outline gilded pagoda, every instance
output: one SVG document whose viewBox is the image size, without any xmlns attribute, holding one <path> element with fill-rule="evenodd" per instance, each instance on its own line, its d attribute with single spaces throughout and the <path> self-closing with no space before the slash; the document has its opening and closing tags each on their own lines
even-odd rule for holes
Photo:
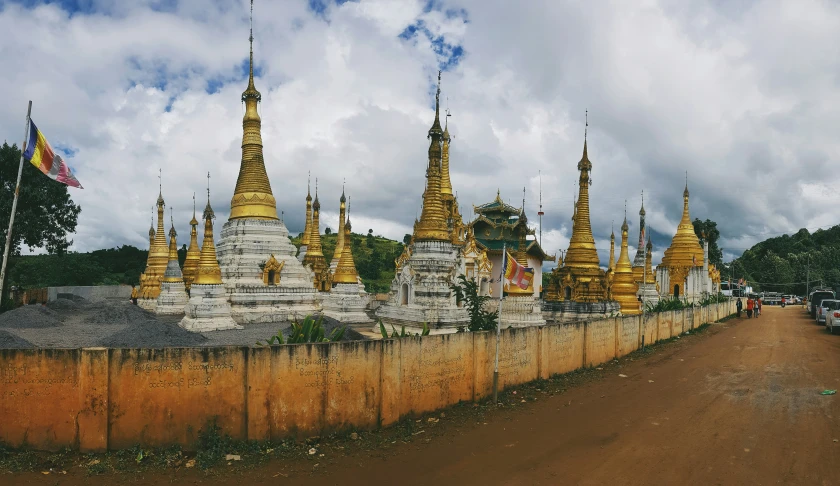
<svg viewBox="0 0 840 486">
<path fill-rule="evenodd" d="M 692 301 L 699 300 L 700 296 L 706 289 L 708 274 L 703 279 L 702 272 L 706 259 L 698 237 L 695 231 L 689 212 L 689 193 L 687 182 L 683 194 L 683 207 L 682 216 L 669 248 L 665 250 L 661 263 L 657 267 L 657 281 L 661 287 L 662 296 L 668 296 L 680 298 L 687 298 Z"/>
<path fill-rule="evenodd" d="M 161 188 L 156 202 L 157 212 L 157 230 L 150 229 L 150 248 L 145 270 L 140 276 L 140 287 L 138 305 L 148 311 L 154 311 L 157 304 L 157 299 L 160 294 L 162 281 L 169 259 L 169 251 L 164 228 L 164 211 L 165 205 Z"/>
</svg>

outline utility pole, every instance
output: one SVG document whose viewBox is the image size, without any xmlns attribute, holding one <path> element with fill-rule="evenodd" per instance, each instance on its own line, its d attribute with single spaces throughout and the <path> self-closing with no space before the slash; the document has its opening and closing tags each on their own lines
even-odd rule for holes
<svg viewBox="0 0 840 486">
<path fill-rule="evenodd" d="M 806 297 L 810 294 L 809 290 L 810 284 L 810 253 L 809 251 L 808 256 L 807 274 L 806 281 Z"/>
</svg>

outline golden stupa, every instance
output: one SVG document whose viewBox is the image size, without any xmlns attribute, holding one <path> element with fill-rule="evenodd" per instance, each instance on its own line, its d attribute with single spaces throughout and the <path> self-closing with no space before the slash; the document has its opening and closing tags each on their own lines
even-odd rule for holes
<svg viewBox="0 0 840 486">
<path fill-rule="evenodd" d="M 344 230 L 346 215 L 346 198 L 344 188 L 342 188 L 342 194 L 340 198 L 340 207 L 339 222 L 335 249 L 333 257 L 330 264 L 330 268 L 334 270 L 341 260 L 342 253 L 345 247 L 344 242 L 345 234 Z"/>
<path fill-rule="evenodd" d="M 439 118 L 440 84 L 440 72 L 438 78 L 438 86 L 436 94 L 435 117 L 432 127 L 428 130 L 428 137 L 431 141 L 428 151 L 427 182 L 423 197 L 423 206 L 419 221 L 415 221 L 414 228 L 414 241 L 451 241 L 452 237 L 448 223 L 448 216 L 442 193 L 442 153 L 443 131 Z"/>
<path fill-rule="evenodd" d="M 215 216 L 214 212 L 210 204 L 209 186 L 207 204 L 203 212 L 204 226 L 204 233 L 197 272 L 192 283 L 196 285 L 217 285 L 222 284 L 221 271 L 217 258 L 214 240 L 213 220 Z"/>
<path fill-rule="evenodd" d="M 303 260 L 303 265 L 309 265 L 314 273 L 314 280 L 313 284 L 316 289 L 320 291 L 329 291 L 330 287 L 329 278 L 329 270 L 323 252 L 320 234 L 319 222 L 320 214 L 320 205 L 318 197 L 317 184 L 316 178 L 316 193 L 312 207 L 312 222 L 309 234 L 309 243 L 306 254 Z"/>
<path fill-rule="evenodd" d="M 355 265 L 351 249 L 351 231 L 352 227 L 349 218 L 343 225 L 343 246 L 340 259 L 338 263 L 334 274 L 331 281 L 336 284 L 358 284 L 358 274 Z M 345 206 L 342 202 L 342 208 Z M 342 195 L 342 200 L 345 198 Z"/>
<path fill-rule="evenodd" d="M 615 247 L 615 238 L 614 231 L 611 231 L 610 240 L 610 255 L 609 259 L 608 270 L 615 270 L 615 253 L 614 255 Z"/>
<path fill-rule="evenodd" d="M 308 246 L 310 243 L 310 236 L 312 221 L 312 200 L 310 188 L 308 183 L 306 202 L 305 225 L 304 230 L 301 237 L 301 246 Z"/>
<path fill-rule="evenodd" d="M 659 267 L 668 269 L 669 275 L 668 284 L 672 287 L 679 284 L 681 290 L 692 267 L 702 267 L 704 263 L 704 253 L 694 229 L 689 212 L 689 191 L 686 183 L 683 195 L 684 204 L 682 217 L 670 246 L 665 252 Z"/>
<path fill-rule="evenodd" d="M 173 266 L 180 267 L 179 263 L 177 243 L 176 239 L 177 233 L 174 227 L 174 219 L 171 223 L 171 228 L 169 232 L 170 241 L 169 243 L 168 264 L 169 268 Z M 182 275 L 176 275 L 172 276 L 165 274 L 161 282 L 170 282 L 175 283 L 184 281 Z"/>
<path fill-rule="evenodd" d="M 165 205 L 161 189 L 157 202 L 157 229 L 152 240 L 152 233 L 150 230 L 150 248 L 146 268 L 140 278 L 141 280 L 140 299 L 157 299 L 160 293 L 160 284 L 166 269 L 169 257 L 169 253 L 163 219 Z"/>
<path fill-rule="evenodd" d="M 265 219 L 278 220 L 276 204 L 267 175 L 265 167 L 261 134 L 261 120 L 256 106 L 261 100 L 261 93 L 255 88 L 253 70 L 253 32 L 248 39 L 251 44 L 249 70 L 249 80 L 248 85 L 241 98 L 245 105 L 245 114 L 243 118 L 243 127 L 242 156 L 239 173 L 231 203 L 230 220 L 241 219 Z"/>
<path fill-rule="evenodd" d="M 190 241 L 182 271 L 186 290 L 189 290 L 197 270 L 200 257 L 200 249 L 197 238 L 197 228 L 198 222 L 196 218 L 195 205 L 195 195 L 193 195 L 194 205 L 194 213 L 190 223 L 191 228 L 190 233 Z"/>
<path fill-rule="evenodd" d="M 627 315 L 637 315 L 641 313 L 641 304 L 637 298 L 638 286 L 634 279 L 632 265 L 629 258 L 628 243 L 628 225 L 625 217 L 624 221 L 621 227 L 622 237 L 620 254 L 613 273 L 612 284 L 610 288 L 612 299 L 619 302 L 622 314 Z"/>
<path fill-rule="evenodd" d="M 555 268 L 550 277 L 550 286 L 546 293 L 546 300 L 581 302 L 600 302 L 608 300 L 607 292 L 608 284 L 605 280 L 606 275 L 599 265 L 599 260 L 591 227 L 588 189 L 590 184 L 590 174 L 592 164 L 588 157 L 586 131 L 582 157 L 576 167 L 580 171 L 579 184 L 579 192 L 573 219 L 573 229 L 568 249 L 563 260 L 563 265 Z"/>
</svg>

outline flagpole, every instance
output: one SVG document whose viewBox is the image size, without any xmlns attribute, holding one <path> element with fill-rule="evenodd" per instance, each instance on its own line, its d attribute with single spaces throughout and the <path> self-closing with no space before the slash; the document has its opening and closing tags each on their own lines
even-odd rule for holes
<svg viewBox="0 0 840 486">
<path fill-rule="evenodd" d="M 24 153 L 26 149 L 26 143 L 29 135 L 30 117 L 31 113 L 32 101 L 29 99 L 26 121 L 24 140 L 21 146 L 21 154 L 15 189 L 8 230 L 6 236 L 4 255 L 0 272 L 0 304 L 2 304 L 3 296 L 3 289 L 5 281 L 5 277 L 12 236 L 12 232 L 20 189 L 20 185 L 24 160 Z"/>
<path fill-rule="evenodd" d="M 499 307 L 496 331 L 496 339 L 495 356 L 493 382 L 493 399 L 494 403 L 498 403 L 498 369 L 499 357 L 500 337 L 500 333 L 502 310 L 502 302 L 504 295 L 504 277 L 507 259 L 506 250 L 506 241 L 503 241 L 502 264 L 502 269 L 500 281 Z"/>
</svg>

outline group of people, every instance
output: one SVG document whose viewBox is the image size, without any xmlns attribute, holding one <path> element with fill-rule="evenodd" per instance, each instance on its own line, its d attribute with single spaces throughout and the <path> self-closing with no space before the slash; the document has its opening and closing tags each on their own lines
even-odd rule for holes
<svg viewBox="0 0 840 486">
<path fill-rule="evenodd" d="M 746 313 L 748 318 L 752 318 L 753 316 L 757 317 L 761 314 L 762 302 L 760 298 L 753 299 L 752 297 L 748 297 L 746 304 Z M 736 301 L 737 316 L 740 318 L 743 307 L 743 303 L 740 297 Z"/>
</svg>

